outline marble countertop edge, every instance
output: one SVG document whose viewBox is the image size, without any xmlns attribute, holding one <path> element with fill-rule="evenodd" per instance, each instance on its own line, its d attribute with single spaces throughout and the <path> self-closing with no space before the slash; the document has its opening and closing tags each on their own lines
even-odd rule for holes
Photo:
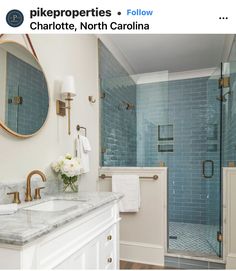
<svg viewBox="0 0 236 271">
<path fill-rule="evenodd" d="M 47 196 L 41 200 L 35 201 L 28 203 L 23 203 L 19 206 L 19 210 L 15 214 L 9 215 L 4 215 L 0 216 L 0 246 L 6 244 L 6 245 L 23 246 L 61 227 L 66 224 L 83 216 L 92 211 L 113 201 L 117 201 L 123 197 L 123 195 L 119 193 L 107 192 L 82 192 L 77 194 L 55 194 Z M 58 199 L 78 201 L 78 205 L 74 208 L 69 208 L 63 211 L 52 212 L 24 210 L 24 208 L 52 200 L 58 200 Z"/>
</svg>

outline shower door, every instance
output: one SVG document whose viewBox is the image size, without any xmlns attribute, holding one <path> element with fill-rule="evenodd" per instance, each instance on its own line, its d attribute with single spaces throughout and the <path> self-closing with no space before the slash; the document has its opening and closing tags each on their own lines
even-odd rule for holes
<svg viewBox="0 0 236 271">
<path fill-rule="evenodd" d="M 210 77 L 204 77 L 173 82 L 169 82 L 169 103 L 174 105 L 169 110 L 170 120 L 173 120 L 174 125 L 175 147 L 173 154 L 169 154 L 167 162 L 168 170 L 168 227 L 169 233 L 168 248 L 168 252 L 200 257 L 219 257 L 221 253 L 220 249 L 221 245 L 217 240 L 217 236 L 221 229 L 221 191 L 220 187 L 221 173 L 221 103 L 217 98 L 221 92 L 218 86 L 218 82 L 220 75 L 219 70 Z M 178 93 L 175 89 L 179 86 Z"/>
<path fill-rule="evenodd" d="M 222 89 L 219 85 L 219 79 L 223 76 L 222 69 L 219 69 L 214 72 L 207 81 L 207 87 L 206 130 L 206 146 L 205 157 L 203 157 L 201 168 L 202 172 L 202 187 L 201 204 L 205 205 L 205 219 L 203 222 L 205 230 L 206 241 L 209 247 L 210 254 L 220 257 L 222 256 L 222 246 L 221 242 L 222 236 L 222 231 L 221 227 L 222 223 L 222 194 L 221 190 L 222 164 L 222 128 L 223 130 L 222 121 Z"/>
<path fill-rule="evenodd" d="M 230 63 L 221 63 L 221 68 L 210 77 L 208 81 L 208 94 L 208 113 L 207 126 L 208 130 L 207 139 L 207 151 L 205 175 L 203 173 L 203 180 L 206 185 L 207 218 L 207 241 L 216 252 L 219 257 L 221 257 L 223 253 L 222 248 L 222 231 L 223 233 L 222 224 L 222 166 L 228 167 L 230 162 L 235 166 L 236 158 L 235 152 L 236 140 L 235 132 L 236 130 L 236 82 L 236 62 L 231 61 Z M 219 85 L 219 78 L 223 79 L 220 87 Z"/>
</svg>

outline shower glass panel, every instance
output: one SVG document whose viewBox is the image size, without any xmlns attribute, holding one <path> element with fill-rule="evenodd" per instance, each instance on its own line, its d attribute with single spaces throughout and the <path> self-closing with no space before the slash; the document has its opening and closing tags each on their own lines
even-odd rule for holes
<svg viewBox="0 0 236 271">
<path fill-rule="evenodd" d="M 168 183 L 168 202 L 169 252 L 195 256 L 217 256 L 220 254 L 219 249 L 219 244 L 217 240 L 217 233 L 220 229 L 219 220 L 220 193 L 219 189 L 220 177 L 220 102 L 216 98 L 220 93 L 218 86 L 219 75 L 215 74 L 211 77 L 206 77 L 169 81 L 169 119 L 174 123 L 175 129 L 175 151 L 172 156 L 168 156 L 167 162 L 169 178 Z"/>
<path fill-rule="evenodd" d="M 141 75 L 138 75 L 136 100 L 137 110 L 137 166 L 142 167 L 154 167 L 167 165 L 167 159 L 169 155 L 173 154 L 175 146 L 174 145 L 174 123 L 169 121 L 169 103 L 168 80 L 168 71 L 162 73 L 162 81 L 158 83 L 158 79 L 155 75 L 147 81 L 145 74 Z"/>
<path fill-rule="evenodd" d="M 219 88 L 219 79 L 221 76 L 221 72 L 219 68 L 209 77 L 207 84 L 207 115 L 205 126 L 206 124 L 206 152 L 203 158 L 202 167 L 202 183 L 203 195 L 200 202 L 206 205 L 205 212 L 206 219 L 205 222 L 205 229 L 206 243 L 209 247 L 209 255 L 216 255 L 220 257 L 222 253 L 221 249 L 222 245 L 217 239 L 217 236 L 222 233 L 221 224 L 222 226 L 221 215 L 222 212 L 221 207 L 221 188 L 222 166 L 222 109 L 221 88 Z"/>
<path fill-rule="evenodd" d="M 133 79 L 119 62 L 114 57 L 110 51 L 99 41 L 99 67 L 100 89 L 101 105 L 100 109 L 101 115 L 101 130 L 100 128 L 101 136 L 101 151 L 100 162 L 102 166 L 125 167 L 137 166 L 137 137 L 136 126 L 137 122 L 136 111 L 136 85 Z"/>
<path fill-rule="evenodd" d="M 223 165 L 226 167 L 230 165 L 232 166 L 236 166 L 236 62 L 232 61 L 224 65 L 228 68 L 224 68 L 224 76 L 230 78 L 230 84 L 228 88 L 224 88 L 223 91 L 224 99 L 222 104 L 223 118 L 223 147 L 224 145 L 223 152 Z M 235 57 L 236 59 L 236 54 Z"/>
</svg>

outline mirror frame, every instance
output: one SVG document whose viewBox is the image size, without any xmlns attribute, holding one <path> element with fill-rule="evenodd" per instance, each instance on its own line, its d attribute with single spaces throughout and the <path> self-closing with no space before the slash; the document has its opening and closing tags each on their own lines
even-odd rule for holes
<svg viewBox="0 0 236 271">
<path fill-rule="evenodd" d="M 46 84 L 47 84 L 48 98 L 48 109 L 47 116 L 45 119 L 43 124 L 35 133 L 27 135 L 20 134 L 12 130 L 3 123 L 1 119 L 0 120 L 0 127 L 2 128 L 11 135 L 12 135 L 18 138 L 24 139 L 32 137 L 38 134 L 42 129 L 45 125 L 48 118 L 49 111 L 50 107 L 50 98 L 49 93 L 48 82 L 43 69 L 42 68 L 41 63 L 40 65 L 39 61 L 26 46 L 22 45 L 22 44 L 12 40 L 0 40 L 0 45 L 6 43 L 15 43 L 15 44 L 20 46 L 27 50 L 31 55 L 37 63 L 41 69 L 42 72 L 45 78 Z"/>
</svg>

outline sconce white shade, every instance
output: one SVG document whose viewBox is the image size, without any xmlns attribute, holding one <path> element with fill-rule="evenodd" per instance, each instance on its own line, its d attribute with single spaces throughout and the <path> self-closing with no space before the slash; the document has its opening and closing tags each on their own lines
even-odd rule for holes
<svg viewBox="0 0 236 271">
<path fill-rule="evenodd" d="M 76 96 L 75 83 L 74 77 L 70 75 L 69 75 L 65 77 L 62 83 L 61 93 L 62 97 L 64 97 L 68 96 L 68 94 L 72 97 Z"/>
</svg>

